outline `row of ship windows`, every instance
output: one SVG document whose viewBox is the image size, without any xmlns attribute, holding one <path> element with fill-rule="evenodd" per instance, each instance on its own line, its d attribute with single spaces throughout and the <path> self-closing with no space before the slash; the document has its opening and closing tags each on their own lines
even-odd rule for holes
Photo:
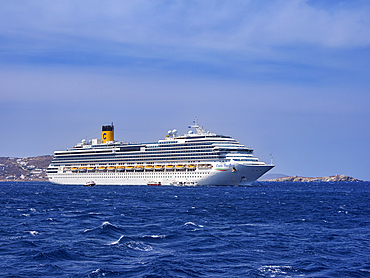
<svg viewBox="0 0 370 278">
<path fill-rule="evenodd" d="M 116 145 L 113 147 L 141 147 L 152 148 L 156 148 L 167 149 L 162 145 L 166 144 L 166 147 L 171 147 L 171 149 L 180 148 L 184 149 L 191 148 L 195 148 L 194 147 L 188 147 L 191 146 L 195 146 L 196 149 L 200 147 L 198 146 L 208 146 L 213 147 L 213 144 L 232 144 L 239 145 L 239 143 L 233 139 L 228 140 L 222 139 L 224 140 L 212 140 L 212 142 L 206 142 L 202 141 L 198 143 L 192 143 L 178 144 L 178 141 L 169 142 L 149 143 L 145 143 L 141 145 L 134 144 L 124 145 Z M 93 148 L 96 149 L 110 149 L 113 145 L 101 146 L 94 145 Z M 157 145 L 151 146 L 148 144 L 159 144 Z"/>
<path fill-rule="evenodd" d="M 132 173 L 128 173 L 124 174 L 120 174 L 115 177 L 117 177 L 122 176 L 132 178 L 202 178 L 202 176 L 198 173 L 195 175 L 188 174 L 184 175 L 176 174 L 178 175 L 167 175 L 169 174 L 156 175 Z M 113 177 L 116 175 L 107 173 L 103 173 L 98 175 L 94 174 L 90 174 L 88 178 L 100 178 L 103 176 L 109 176 Z M 70 174 L 62 174 L 64 175 L 60 175 L 60 177 L 65 177 L 82 178 L 86 178 L 86 175 Z M 203 176 L 205 175 L 207 174 L 203 174 Z"/>
<path fill-rule="evenodd" d="M 180 157 L 177 155 L 170 156 L 157 158 L 152 156 L 148 156 L 143 158 L 143 156 L 134 156 L 125 158 L 111 157 L 98 157 L 100 158 L 95 157 L 91 159 L 80 159 L 74 157 L 68 158 L 70 159 L 56 157 L 53 162 L 66 162 L 69 160 L 72 162 L 78 161 L 82 161 L 86 160 L 92 161 L 92 160 L 101 162 L 106 161 L 108 162 L 113 160 L 118 161 L 116 160 L 123 161 L 133 161 L 131 160 L 140 161 L 153 161 L 151 160 L 162 161 L 171 159 L 182 160 L 190 160 L 188 159 L 196 160 L 213 159 L 220 158 L 217 154 L 209 156 L 193 157 L 190 155 L 184 155 L 184 157 Z"/>
<path fill-rule="evenodd" d="M 136 154 L 128 154 L 126 153 L 122 154 L 118 152 L 116 153 L 108 153 L 110 154 L 104 153 L 98 153 L 91 155 L 58 155 L 64 158 L 67 158 L 72 157 L 72 158 L 76 157 L 93 158 L 99 156 L 105 156 L 126 157 L 130 157 Z M 169 153 L 151 152 L 146 152 L 140 153 L 140 156 L 146 156 L 150 155 L 163 156 L 174 154 L 178 154 L 189 155 L 186 153 L 200 153 L 198 154 L 203 155 L 206 153 L 212 153 L 212 151 L 208 150 L 200 150 L 198 151 L 189 151 L 184 154 L 184 152 L 182 151 L 174 151 Z"/>
<path fill-rule="evenodd" d="M 112 166 L 121 165 L 143 165 L 143 164 L 147 165 L 156 164 L 155 162 L 137 162 L 119 163 L 103 163 L 99 162 L 89 161 L 89 163 L 76 163 L 76 161 L 72 164 L 79 166 L 101 166 L 114 165 Z M 193 160 L 195 161 L 188 161 L 186 162 L 191 164 L 194 163 L 201 163 L 201 161 L 197 160 L 199 161 Z M 216 162 L 219 163 L 223 163 L 230 162 L 230 160 L 220 160 Z M 67 164 L 61 164 L 57 166 L 67 166 Z M 57 167 L 53 161 L 53 166 Z"/>
<path fill-rule="evenodd" d="M 222 140 L 208 140 L 208 142 L 202 141 L 196 141 L 199 143 L 189 143 L 191 142 L 183 143 L 178 143 L 178 141 L 173 141 L 161 142 L 157 143 L 157 142 L 148 143 L 144 143 L 146 146 L 154 144 L 155 146 L 148 146 L 150 147 L 163 147 L 163 144 L 177 146 L 192 146 L 207 145 L 211 145 L 215 143 L 219 144 L 223 144 L 238 143 L 233 139 L 227 140 L 226 138 Z M 155 145 L 155 144 L 159 144 L 157 145 Z"/>
<path fill-rule="evenodd" d="M 193 147 L 188 147 L 188 145 L 187 145 L 183 147 L 178 145 L 168 148 L 169 147 L 164 148 L 163 146 L 154 147 L 148 146 L 144 146 L 148 149 L 159 148 L 161 149 L 157 151 L 168 150 L 184 150 L 193 149 L 208 148 L 212 148 L 214 147 L 211 142 L 210 144 L 206 144 L 209 146 L 205 146 L 205 144 L 201 144 Z"/>
</svg>

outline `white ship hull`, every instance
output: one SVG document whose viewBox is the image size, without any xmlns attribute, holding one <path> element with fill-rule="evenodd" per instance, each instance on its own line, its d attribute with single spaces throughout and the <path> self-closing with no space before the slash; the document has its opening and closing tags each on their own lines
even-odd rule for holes
<svg viewBox="0 0 370 278">
<path fill-rule="evenodd" d="M 167 171 L 159 172 L 151 171 L 129 172 L 115 172 L 93 173 L 63 173 L 48 174 L 50 182 L 55 184 L 78 185 L 84 184 L 88 181 L 94 181 L 96 185 L 146 185 L 154 182 L 163 185 L 192 186 L 249 186 L 265 173 L 275 166 L 271 165 L 252 165 L 230 164 L 221 170 L 217 170 L 217 167 L 212 167 L 212 169 L 198 169 L 194 171 Z"/>
</svg>

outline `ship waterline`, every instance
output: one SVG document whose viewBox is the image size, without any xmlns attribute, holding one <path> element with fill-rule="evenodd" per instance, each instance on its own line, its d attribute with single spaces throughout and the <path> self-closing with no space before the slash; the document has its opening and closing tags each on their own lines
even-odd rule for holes
<svg viewBox="0 0 370 278">
<path fill-rule="evenodd" d="M 165 138 L 156 142 L 148 143 L 129 143 L 114 141 L 114 126 L 103 126 L 102 139 L 93 139 L 88 142 L 84 140 L 75 146 L 64 151 L 55 151 L 53 160 L 47 170 L 49 181 L 56 184 L 84 184 L 89 181 L 93 181 L 97 185 L 147 185 L 152 184 L 190 186 L 246 186 L 251 184 L 268 171 L 275 165 L 267 165 L 253 156 L 253 149 L 242 145 L 230 136 L 220 135 L 206 131 L 195 122 L 190 128 L 195 128 L 196 134 L 191 129 L 186 135 L 178 135 L 176 130 L 169 131 Z M 109 136 L 105 133 L 109 130 Z M 112 141 L 106 141 L 107 137 Z"/>
</svg>

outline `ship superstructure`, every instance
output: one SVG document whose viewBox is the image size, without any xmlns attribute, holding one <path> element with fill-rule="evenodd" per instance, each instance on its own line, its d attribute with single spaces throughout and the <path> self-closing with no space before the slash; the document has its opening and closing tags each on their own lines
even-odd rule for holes
<svg viewBox="0 0 370 278">
<path fill-rule="evenodd" d="M 230 136 L 220 135 L 207 131 L 198 125 L 196 120 L 194 124 L 188 127 L 196 130 L 183 135 L 178 135 L 176 130 L 170 130 L 164 139 L 150 143 L 129 143 L 114 141 L 114 128 L 113 124 L 102 127 L 102 139 L 94 139 L 90 141 L 83 140 L 75 146 L 64 151 L 55 151 L 53 160 L 47 169 L 47 173 L 50 182 L 58 184 L 85 184 L 89 182 L 93 182 L 98 185 L 161 185 L 192 186 L 221 185 L 238 186 L 249 185 L 275 166 L 267 165 L 253 156 L 253 149 L 242 145 Z"/>
</svg>

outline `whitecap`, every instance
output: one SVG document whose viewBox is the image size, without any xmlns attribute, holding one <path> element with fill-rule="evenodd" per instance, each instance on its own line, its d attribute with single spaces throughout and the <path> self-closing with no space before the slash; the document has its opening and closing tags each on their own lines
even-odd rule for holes
<svg viewBox="0 0 370 278">
<path fill-rule="evenodd" d="M 187 222 L 183 225 L 188 226 L 190 226 L 201 227 L 201 228 L 205 226 L 201 225 L 196 225 L 195 223 L 191 222 Z"/>
<path fill-rule="evenodd" d="M 94 277 L 103 277 L 107 274 L 101 269 L 100 268 L 96 269 L 97 270 L 91 272 L 91 275 Z M 90 277 L 90 275 L 87 276 Z"/>
<path fill-rule="evenodd" d="M 254 223 L 243 223 L 239 224 L 236 224 L 236 226 L 269 226 L 268 224 Z"/>
<path fill-rule="evenodd" d="M 34 236 L 38 234 L 40 234 L 36 231 L 29 231 L 30 234 Z"/>
<path fill-rule="evenodd" d="M 260 271 L 269 275 L 272 275 L 273 278 L 276 275 L 286 275 L 288 270 L 290 270 L 293 268 L 290 266 L 276 266 L 270 265 L 272 266 L 263 266 L 259 268 Z"/>
<path fill-rule="evenodd" d="M 117 228 L 116 226 L 107 221 L 103 222 L 101 226 L 104 227 L 111 226 Z"/>
<path fill-rule="evenodd" d="M 108 245 L 114 245 L 119 244 L 121 239 L 124 238 L 124 234 L 123 236 L 122 234 L 118 240 L 111 243 Z"/>
<path fill-rule="evenodd" d="M 142 236 L 142 238 L 164 238 L 167 236 L 165 235 L 146 235 Z"/>
<path fill-rule="evenodd" d="M 142 242 L 130 241 L 131 242 L 127 242 L 126 245 L 129 248 L 138 251 L 142 251 L 147 252 L 153 250 L 152 246 L 149 245 Z"/>
<path fill-rule="evenodd" d="M 96 228 L 85 229 L 84 232 L 84 233 L 92 231 L 98 229 L 103 229 L 107 227 L 113 227 L 118 229 L 118 227 L 114 225 L 107 221 L 106 221 L 102 223 L 100 227 Z"/>
</svg>

